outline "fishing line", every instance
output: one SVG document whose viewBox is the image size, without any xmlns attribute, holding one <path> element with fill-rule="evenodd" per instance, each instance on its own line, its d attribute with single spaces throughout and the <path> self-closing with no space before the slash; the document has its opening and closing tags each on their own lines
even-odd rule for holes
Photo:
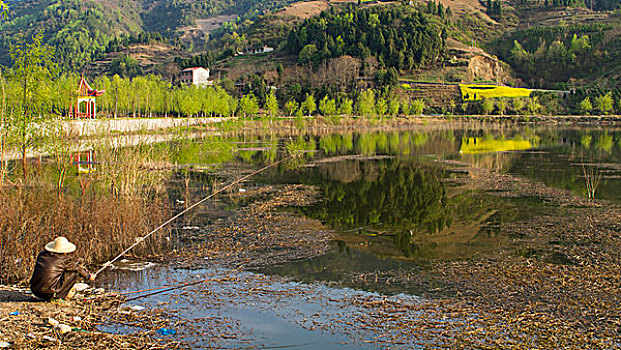
<svg viewBox="0 0 621 350">
<path fill-rule="evenodd" d="M 208 279 L 204 279 L 206 280 L 202 280 L 195 282 L 190 283 L 186 283 L 161 290 L 142 295 L 126 299 L 125 302 L 126 302 L 146 297 L 171 291 L 188 287 L 204 283 L 210 280 Z M 162 289 L 160 288 L 155 288 L 154 290 L 158 289 Z"/>
<path fill-rule="evenodd" d="M 294 157 L 294 155 L 290 155 L 290 156 L 266 166 L 247 175 L 227 185 L 208 196 L 202 199 L 191 206 L 180 212 L 168 220 L 157 227 L 146 235 L 141 238 L 113 259 L 105 263 L 102 268 L 95 273 L 96 276 L 136 246 L 149 237 L 186 213 L 209 199 L 235 185 L 255 175 L 279 164 Z"/>
</svg>

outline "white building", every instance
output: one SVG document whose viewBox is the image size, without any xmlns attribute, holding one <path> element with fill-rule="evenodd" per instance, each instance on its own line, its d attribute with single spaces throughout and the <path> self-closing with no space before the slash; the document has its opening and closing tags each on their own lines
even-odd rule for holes
<svg viewBox="0 0 621 350">
<path fill-rule="evenodd" d="M 192 67 L 183 70 L 180 74 L 180 80 L 181 84 L 189 85 L 204 86 L 210 85 L 213 83 L 209 79 L 210 74 L 210 70 L 200 67 Z"/>
<path fill-rule="evenodd" d="M 264 53 L 268 53 L 274 51 L 274 48 L 273 48 L 266 45 L 260 48 L 254 48 L 247 50 L 244 52 L 237 52 L 237 55 L 255 55 Z"/>
</svg>

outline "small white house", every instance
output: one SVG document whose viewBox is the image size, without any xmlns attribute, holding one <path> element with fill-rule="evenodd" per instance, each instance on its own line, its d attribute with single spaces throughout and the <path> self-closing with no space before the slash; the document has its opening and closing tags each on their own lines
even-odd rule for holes
<svg viewBox="0 0 621 350">
<path fill-rule="evenodd" d="M 204 86 L 210 85 L 213 83 L 209 80 L 210 74 L 210 70 L 202 67 L 192 67 L 183 70 L 180 74 L 180 80 L 181 84 L 189 85 Z"/>
<path fill-rule="evenodd" d="M 264 45 L 263 47 L 259 48 L 254 48 L 247 50 L 244 52 L 237 52 L 237 55 L 255 55 L 264 53 L 268 53 L 274 51 L 274 48 Z"/>
</svg>

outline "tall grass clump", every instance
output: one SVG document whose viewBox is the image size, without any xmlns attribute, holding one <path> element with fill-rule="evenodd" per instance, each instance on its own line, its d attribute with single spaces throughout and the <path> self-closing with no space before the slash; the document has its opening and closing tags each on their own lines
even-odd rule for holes
<svg viewBox="0 0 621 350">
<path fill-rule="evenodd" d="M 66 170 L 59 168 L 59 159 L 66 157 L 66 147 L 58 147 L 60 155 L 52 152 L 50 161 L 42 166 L 52 169 L 53 176 L 44 170 L 33 171 L 28 180 L 0 188 L 0 284 L 27 282 L 37 255 L 46 243 L 61 235 L 76 243 L 78 248 L 75 254 L 87 265 L 99 264 L 111 259 L 168 218 L 170 211 L 163 188 L 167 173 L 151 170 L 157 167 L 154 163 L 162 160 L 163 155 L 155 154 L 154 147 L 144 144 L 143 135 L 117 136 L 103 133 L 95 140 L 91 142 L 96 154 L 96 173 L 75 175 L 76 169 Z M 166 250 L 168 241 L 162 238 L 171 231 L 163 230 L 132 250 L 129 254 L 137 257 L 161 254 Z"/>
<path fill-rule="evenodd" d="M 58 196 L 56 189 L 51 186 L 34 186 L 29 188 L 13 188 L 0 190 L 0 269 L 0 284 L 26 282 L 32 270 L 37 255 L 43 248 L 46 243 L 61 235 L 66 237 L 77 244 L 76 256 L 82 259 L 88 265 L 105 262 L 133 243 L 140 236 L 163 221 L 169 212 L 164 201 L 158 198 L 148 201 L 134 200 L 130 198 L 107 196 L 91 192 L 79 198 L 68 196 Z M 137 257 L 159 253 L 164 247 L 163 232 L 135 248 L 131 253 Z"/>
</svg>

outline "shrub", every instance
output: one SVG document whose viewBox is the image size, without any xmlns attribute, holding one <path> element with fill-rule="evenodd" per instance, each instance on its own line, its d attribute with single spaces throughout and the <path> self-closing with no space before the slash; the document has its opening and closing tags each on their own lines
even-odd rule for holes
<svg viewBox="0 0 621 350">
<path fill-rule="evenodd" d="M 581 114 L 589 114 L 593 108 L 589 97 L 588 96 L 582 100 L 579 105 L 579 109 Z"/>
<path fill-rule="evenodd" d="M 351 99 L 347 98 L 343 98 L 339 110 L 339 114 L 344 115 L 350 116 L 353 112 L 353 102 Z"/>
<path fill-rule="evenodd" d="M 612 92 L 608 92 L 607 94 L 598 96 L 595 101 L 598 109 L 600 113 L 605 114 L 606 114 L 610 113 L 613 109 L 613 103 Z"/>
<path fill-rule="evenodd" d="M 485 115 L 487 115 L 491 114 L 494 109 L 495 105 L 494 101 L 493 100 L 488 98 L 484 98 L 481 104 L 481 106 Z"/>
<path fill-rule="evenodd" d="M 411 113 L 414 115 L 422 115 L 425 108 L 425 102 L 421 99 L 414 99 L 416 100 L 412 101 L 411 108 Z"/>
</svg>

